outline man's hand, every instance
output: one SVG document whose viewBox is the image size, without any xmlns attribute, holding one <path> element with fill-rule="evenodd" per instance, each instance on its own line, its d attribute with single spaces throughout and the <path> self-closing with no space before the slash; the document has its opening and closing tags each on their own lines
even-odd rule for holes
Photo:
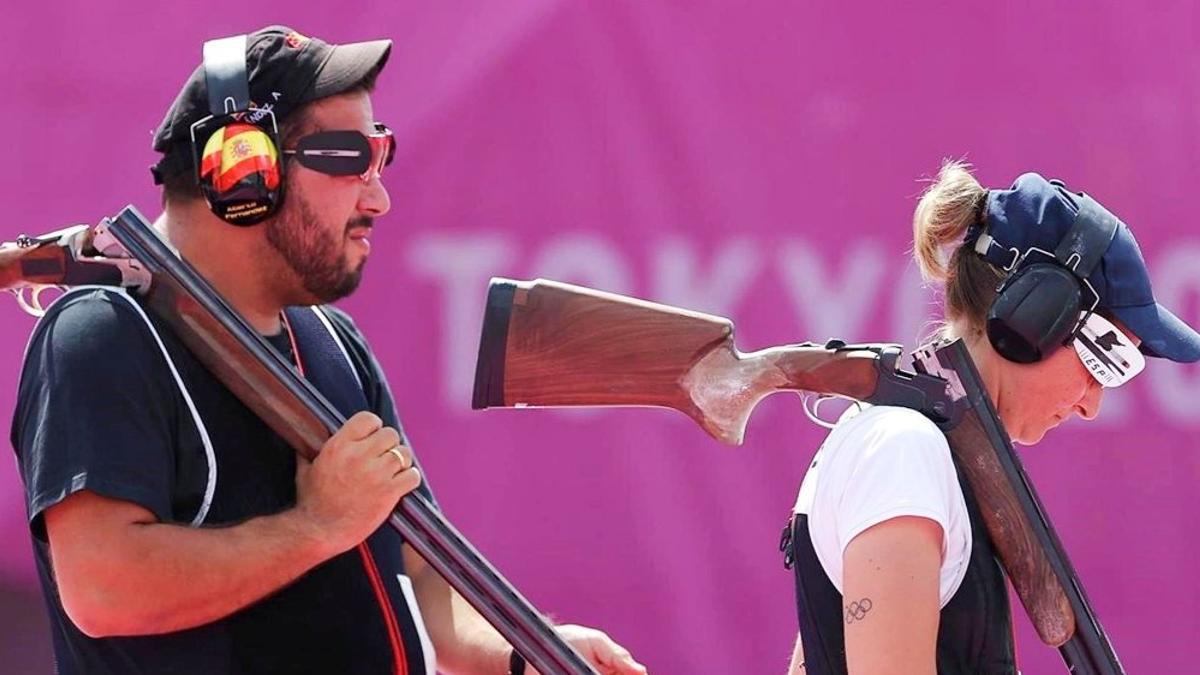
<svg viewBox="0 0 1200 675">
<path fill-rule="evenodd" d="M 644 675 L 648 672 L 645 667 L 634 659 L 628 650 L 616 643 L 604 632 L 591 628 L 575 625 L 563 625 L 554 627 L 559 634 L 603 675 Z M 538 673 L 534 668 L 528 667 L 526 673 Z"/>
<path fill-rule="evenodd" d="M 57 585 L 66 612 L 78 628 L 91 637 L 149 635 L 188 629 L 223 618 L 288 584 L 318 564 L 359 544 L 385 520 L 402 496 L 418 486 L 422 478 L 412 466 L 412 452 L 399 445 L 399 434 L 369 412 L 354 415 L 331 437 L 313 463 L 299 459 L 296 472 L 297 506 L 274 515 L 256 517 L 233 526 L 195 528 L 160 522 L 146 507 L 82 489 L 45 510 L 45 520 Z"/>
<path fill-rule="evenodd" d="M 387 518 L 402 496 L 416 488 L 421 482 L 419 471 L 414 467 L 411 450 L 401 445 L 399 433 L 391 427 L 384 427 L 378 416 L 364 411 L 353 416 L 327 441 L 313 463 L 298 459 L 296 476 L 297 494 L 296 511 L 313 529 L 313 534 L 332 548 L 334 553 L 340 553 L 361 543 Z"/>
</svg>

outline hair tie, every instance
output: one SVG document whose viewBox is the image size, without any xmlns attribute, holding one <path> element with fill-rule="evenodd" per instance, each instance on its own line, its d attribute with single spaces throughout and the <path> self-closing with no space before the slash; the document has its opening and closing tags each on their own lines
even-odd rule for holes
<svg viewBox="0 0 1200 675">
<path fill-rule="evenodd" d="M 991 190 L 985 190 L 975 207 L 972 221 L 968 227 L 963 243 L 964 245 L 972 247 L 986 228 L 986 208 Z"/>
</svg>

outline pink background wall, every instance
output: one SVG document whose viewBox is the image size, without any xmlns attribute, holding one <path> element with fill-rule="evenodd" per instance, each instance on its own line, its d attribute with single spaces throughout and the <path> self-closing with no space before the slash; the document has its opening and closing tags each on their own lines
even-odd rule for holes
<svg viewBox="0 0 1200 675">
<path fill-rule="evenodd" d="M 664 412 L 471 412 L 469 398 L 484 288 L 490 275 L 558 278 L 731 316 L 743 349 L 825 337 L 913 342 L 933 308 L 906 257 L 914 198 L 944 156 L 967 156 L 985 184 L 1002 187 L 1032 168 L 1087 190 L 1128 222 L 1140 237 L 1161 298 L 1194 324 L 1200 323 L 1200 244 L 1192 218 L 1200 161 L 1200 20 L 1191 2 L 1090 2 L 1086 13 L 1067 10 L 1074 3 L 1010 2 L 975 10 L 966 3 L 592 2 L 525 0 L 518 2 L 347 2 L 273 10 L 257 5 L 131 2 L 103 11 L 86 2 L 27 3 L 5 10 L 0 26 L 0 120 L 5 128 L 0 239 L 97 219 L 131 202 L 156 215 L 157 195 L 149 180 L 150 133 L 199 57 L 201 41 L 279 22 L 335 42 L 388 36 L 397 42 L 374 102 L 378 116 L 396 129 L 400 149 L 387 181 L 394 207 L 379 225 L 364 287 L 343 305 L 357 317 L 389 374 L 404 420 L 449 517 L 536 603 L 559 619 L 602 625 L 658 673 L 782 673 L 795 631 L 791 581 L 774 548 L 805 466 L 822 436 L 793 397 L 774 397 L 758 408 L 743 448 L 720 447 L 682 417 Z M 1200 613 L 1195 576 L 1200 371 L 1155 360 L 1144 377 L 1109 399 L 1100 421 L 1062 429 L 1022 456 L 1130 673 L 1189 672 Z M 38 672 L 48 657 L 14 462 L 0 458 L 0 644 L 6 663 Z M 23 346 L 33 322 L 12 303 L 0 303 L 0 421 L 7 432 Z M 1057 656 L 1021 626 L 1025 672 L 1061 672 Z"/>
</svg>

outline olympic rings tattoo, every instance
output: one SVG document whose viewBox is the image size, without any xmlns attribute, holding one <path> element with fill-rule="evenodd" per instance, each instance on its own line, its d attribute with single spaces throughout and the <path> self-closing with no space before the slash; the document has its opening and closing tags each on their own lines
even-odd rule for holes
<svg viewBox="0 0 1200 675">
<path fill-rule="evenodd" d="M 863 620 L 868 612 L 872 609 L 873 604 L 869 598 L 864 598 L 861 600 L 852 602 L 845 607 L 845 622 L 848 624 Z"/>
</svg>

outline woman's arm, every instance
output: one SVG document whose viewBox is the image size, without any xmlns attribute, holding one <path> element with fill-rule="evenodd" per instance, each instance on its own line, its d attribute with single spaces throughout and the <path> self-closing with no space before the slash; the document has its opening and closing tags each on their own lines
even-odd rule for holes
<svg viewBox="0 0 1200 675">
<path fill-rule="evenodd" d="M 853 539 L 846 548 L 843 559 L 844 573 L 843 615 L 848 671 L 851 675 L 936 675 L 935 652 L 939 618 L 939 583 L 943 534 L 941 526 L 933 520 L 921 517 L 905 516 L 887 520 L 867 529 Z"/>
<path fill-rule="evenodd" d="M 806 675 L 802 639 L 798 636 L 796 642 L 789 667 L 788 671 L 788 675 Z"/>
</svg>

